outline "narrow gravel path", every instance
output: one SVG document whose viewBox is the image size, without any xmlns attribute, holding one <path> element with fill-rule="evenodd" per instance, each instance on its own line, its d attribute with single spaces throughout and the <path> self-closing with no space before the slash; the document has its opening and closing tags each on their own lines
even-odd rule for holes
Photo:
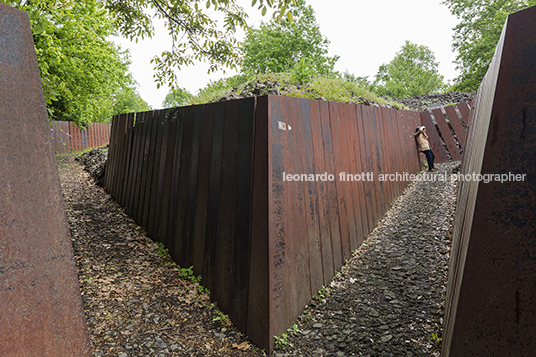
<svg viewBox="0 0 536 357">
<path fill-rule="evenodd" d="M 451 228 L 454 211 L 456 183 L 437 181 L 414 182 L 394 204 L 392 209 L 333 280 L 331 284 L 319 293 L 286 336 L 280 336 L 275 356 L 439 356 Z M 111 198 L 103 189 L 97 186 L 79 164 L 64 158 L 60 168 L 60 174 L 91 341 L 95 356 L 159 356 L 264 356 L 263 352 L 246 339 L 208 300 L 208 296 L 198 291 L 198 284 L 187 279 L 169 257 L 165 249 L 148 238 L 143 231 Z M 439 164 L 436 177 L 454 171 L 460 163 Z"/>
<path fill-rule="evenodd" d="M 276 352 L 277 356 L 439 356 L 441 340 L 451 234 L 454 215 L 457 183 L 450 181 L 450 174 L 459 168 L 459 162 L 436 165 L 439 170 L 435 173 L 426 173 L 428 180 L 432 176 L 436 181 L 414 182 L 396 202 L 385 217 L 325 290 L 321 292 L 300 317 L 288 335 L 280 339 L 283 349 Z M 440 181 L 438 176 L 446 177 L 448 181 Z"/>
<path fill-rule="evenodd" d="M 60 176 L 73 245 L 90 338 L 94 356 L 130 357 L 135 356 L 263 356 L 262 352 L 231 324 L 229 320 L 211 304 L 208 295 L 200 293 L 198 289 L 199 284 L 186 278 L 179 268 L 172 262 L 166 249 L 149 239 L 144 232 L 101 187 L 97 186 L 80 164 L 64 158 L 60 164 Z"/>
</svg>

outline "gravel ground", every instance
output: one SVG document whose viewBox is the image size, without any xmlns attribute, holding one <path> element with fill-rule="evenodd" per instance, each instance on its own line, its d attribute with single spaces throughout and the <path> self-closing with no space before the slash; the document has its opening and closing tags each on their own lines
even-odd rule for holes
<svg viewBox="0 0 536 357">
<path fill-rule="evenodd" d="M 390 211 L 333 280 L 330 286 L 322 289 L 288 332 L 277 339 L 276 356 L 439 356 L 452 224 L 457 187 L 455 183 L 439 181 L 438 176 L 457 170 L 459 163 L 438 164 L 433 181 L 414 182 L 394 204 Z M 236 329 L 230 321 L 210 303 L 208 296 L 198 289 L 198 283 L 172 262 L 165 249 L 148 238 L 144 232 L 76 162 L 61 158 L 60 174 L 92 347 L 95 356 L 261 356 L 266 355 Z"/>
</svg>

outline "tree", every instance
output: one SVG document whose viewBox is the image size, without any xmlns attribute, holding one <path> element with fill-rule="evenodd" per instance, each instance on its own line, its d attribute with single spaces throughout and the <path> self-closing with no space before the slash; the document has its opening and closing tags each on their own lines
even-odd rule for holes
<svg viewBox="0 0 536 357">
<path fill-rule="evenodd" d="M 453 89 L 459 91 L 476 91 L 488 69 L 492 59 L 508 14 L 536 4 L 535 0 L 524 1 L 520 0 L 445 0 L 442 4 L 446 4 L 449 9 L 461 22 L 454 28 L 453 43 L 452 47 L 458 53 L 456 59 L 456 68 L 462 72 L 456 80 Z"/>
<path fill-rule="evenodd" d="M 399 52 L 397 52 L 395 58 L 388 64 L 384 64 L 380 66 L 374 83 L 375 91 L 378 94 L 399 98 L 435 93 L 444 89 L 443 76 L 438 73 L 438 64 L 433 53 L 428 47 L 416 44 L 406 41 Z"/>
<path fill-rule="evenodd" d="M 193 98 L 193 95 L 186 90 L 181 88 L 175 88 L 170 91 L 166 96 L 162 104 L 163 108 L 169 108 L 183 106 L 187 105 Z"/>
<path fill-rule="evenodd" d="M 332 57 L 327 56 L 329 41 L 321 33 L 311 6 L 307 6 L 304 0 L 298 0 L 295 6 L 291 7 L 289 11 L 292 16 L 293 22 L 286 18 L 279 21 L 273 19 L 267 24 L 262 23 L 259 29 L 249 29 L 243 47 L 242 71 L 247 74 L 289 72 L 295 67 L 300 65 L 300 60 L 307 62 L 316 73 L 323 74 L 331 73 L 338 56 Z"/>
<path fill-rule="evenodd" d="M 134 88 L 130 87 L 125 87 L 115 94 L 114 99 L 111 115 L 121 114 L 126 113 L 135 113 L 139 112 L 148 111 L 152 109 L 141 97 Z"/>
<path fill-rule="evenodd" d="M 114 32 L 114 23 L 107 12 L 97 0 L 56 0 L 16 1 L 7 1 L 7 4 L 28 12 L 47 106 L 51 120 L 62 120 L 73 121 L 79 124 L 109 119 L 115 94 L 123 88 L 134 85 L 132 78 L 128 73 L 129 60 L 127 54 L 122 52 L 111 42 L 105 39 Z"/>
<path fill-rule="evenodd" d="M 153 15 L 165 21 L 170 35 L 173 41 L 172 48 L 153 59 L 155 70 L 154 76 L 158 86 L 167 83 L 172 87 L 176 86 L 177 78 L 173 69 L 192 64 L 197 60 L 208 61 L 210 64 L 209 71 L 214 71 L 223 67 L 236 68 L 240 61 L 238 41 L 235 36 L 238 29 L 244 29 L 248 27 L 246 21 L 247 16 L 242 7 L 236 5 L 236 0 L 131 0 L 127 1 L 107 0 L 102 0 L 115 19 L 119 30 L 122 35 L 131 39 L 152 37 L 154 33 L 152 22 Z M 269 7 L 277 8 L 273 16 L 281 20 L 283 16 L 292 17 L 287 11 L 288 7 L 294 0 L 253 0 L 252 6 L 258 5 L 264 15 Z"/>
</svg>

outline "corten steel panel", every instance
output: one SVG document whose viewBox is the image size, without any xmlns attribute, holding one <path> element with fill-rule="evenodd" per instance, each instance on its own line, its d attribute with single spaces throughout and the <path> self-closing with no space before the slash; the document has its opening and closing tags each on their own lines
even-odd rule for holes
<svg viewBox="0 0 536 357">
<path fill-rule="evenodd" d="M 357 124 L 358 134 L 360 139 L 359 144 L 361 155 L 361 162 L 362 172 L 366 173 L 371 171 L 370 160 L 368 159 L 370 155 L 366 139 L 364 128 L 364 106 L 357 103 L 356 108 L 357 119 Z M 363 182 L 364 194 L 365 207 L 366 211 L 364 213 L 367 223 L 368 230 L 372 230 L 374 226 L 373 219 L 373 215 L 371 189 L 371 182 L 365 181 L 367 182 Z"/>
<path fill-rule="evenodd" d="M 149 210 L 150 203 L 152 198 L 151 195 L 153 191 L 153 176 L 155 165 L 155 158 L 156 144 L 159 125 L 158 119 L 158 115 L 159 111 L 153 111 L 152 115 L 150 119 L 149 126 L 150 133 L 148 142 L 149 148 L 147 152 L 146 180 L 144 185 L 143 202 L 143 207 L 140 216 L 141 225 L 144 227 L 148 227 Z"/>
<path fill-rule="evenodd" d="M 148 117 L 147 125 L 147 129 L 143 166 L 142 183 L 140 195 L 140 203 L 138 215 L 138 222 L 142 227 L 147 227 L 148 209 L 150 199 L 150 195 L 152 187 L 152 176 L 154 165 L 154 156 L 157 126 L 157 122 L 155 119 L 156 112 L 153 111 Z"/>
<path fill-rule="evenodd" d="M 331 240 L 332 264 L 335 270 L 342 264 L 341 236 L 339 212 L 339 206 L 337 192 L 336 176 L 333 181 L 328 182 L 326 185 L 327 192 L 326 193 L 325 207 L 329 224 Z M 336 169 L 334 153 L 334 142 L 332 134 L 330 112 L 330 106 L 328 102 L 323 101 L 319 103 L 320 109 L 320 120 L 322 128 L 322 140 L 324 144 L 324 160 L 326 167 L 326 173 L 336 175 Z"/>
<path fill-rule="evenodd" d="M 386 119 L 384 124 L 385 126 L 387 146 L 386 147 L 386 155 L 388 155 L 389 167 L 389 174 L 396 174 L 396 172 L 400 172 L 401 159 L 403 158 L 403 153 L 399 148 L 401 143 L 399 137 L 400 134 L 397 129 L 398 122 L 396 113 L 404 115 L 403 111 L 398 112 L 394 111 L 386 111 Z M 396 181 L 392 181 L 390 182 L 392 189 L 392 195 L 399 195 L 399 187 L 400 183 Z"/>
<path fill-rule="evenodd" d="M 235 292 L 227 288 L 230 284 L 230 274 L 231 259 L 233 244 L 235 209 L 236 207 L 236 194 L 237 188 L 235 184 L 236 170 L 236 165 L 235 163 L 238 144 L 238 136 L 237 138 L 239 108 L 240 104 L 237 100 L 225 103 L 225 108 L 223 112 L 223 133 L 221 163 L 219 184 L 220 186 L 217 229 L 214 260 L 215 268 L 213 276 L 214 280 L 213 288 L 215 292 L 214 298 L 224 311 L 230 311 L 230 305 L 231 295 Z"/>
<path fill-rule="evenodd" d="M 254 121 L 254 139 L 253 143 L 254 149 L 251 218 L 251 237 L 249 277 L 247 335 L 269 354 L 273 348 L 273 331 L 270 321 L 270 302 L 272 298 L 271 285 L 272 271 L 269 267 L 270 262 L 269 243 L 269 212 L 272 204 L 269 199 L 268 189 L 271 178 L 269 174 L 269 147 L 268 96 L 264 96 L 257 99 Z M 209 138 L 208 134 L 203 138 Z"/>
<path fill-rule="evenodd" d="M 147 172 L 148 156 L 150 137 L 150 120 L 152 116 L 152 111 L 141 113 L 140 124 L 140 150 L 138 159 L 137 176 L 137 185 L 135 188 L 135 201 L 136 203 L 133 209 L 132 215 L 138 224 L 141 224 L 141 218 L 143 209 L 144 195 L 146 184 Z"/>
<path fill-rule="evenodd" d="M 524 181 L 491 182 L 487 183 L 473 181 L 461 183 L 453 237 L 453 248 L 449 271 L 449 279 L 442 356 L 484 356 L 497 355 L 536 356 L 534 333 L 536 326 L 536 287 L 534 283 L 536 222 L 536 187 L 534 183 L 536 172 L 532 156 L 536 148 L 536 64 L 534 60 L 536 32 L 533 22 L 536 17 L 536 6 L 509 16 L 495 53 L 494 59 L 479 89 L 469 128 L 468 143 L 461 169 L 461 173 L 496 174 L 527 174 Z"/>
<path fill-rule="evenodd" d="M 168 110 L 160 110 L 155 111 L 154 118 L 157 127 L 156 134 L 156 140 L 153 158 L 154 162 L 153 167 L 152 181 L 149 205 L 147 215 L 147 229 L 148 235 L 156 240 L 157 220 L 159 219 L 157 216 L 157 206 L 161 204 L 162 200 L 162 186 L 160 186 L 163 182 L 163 173 L 165 166 L 161 164 L 163 147 L 162 143 L 167 133 L 165 133 L 165 115 Z"/>
<path fill-rule="evenodd" d="M 449 161 L 449 158 L 444 148 L 441 140 L 429 113 L 426 111 L 421 113 L 421 117 L 422 123 L 426 128 L 427 134 L 429 137 L 429 141 L 431 148 L 434 153 L 436 157 L 434 162 L 441 163 Z"/>
<path fill-rule="evenodd" d="M 69 132 L 71 136 L 71 146 L 70 150 L 73 151 L 80 150 L 81 147 L 80 140 L 79 130 L 75 130 L 79 128 L 72 122 L 69 122 Z"/>
<path fill-rule="evenodd" d="M 175 123 L 174 130 L 169 135 L 175 136 L 173 148 L 171 155 L 171 161 L 165 163 L 170 168 L 169 179 L 169 198 L 168 205 L 165 210 L 162 211 L 162 222 L 160 228 L 162 233 L 161 240 L 169 250 L 173 257 L 175 250 L 176 241 L 175 240 L 175 218 L 177 214 L 177 206 L 183 202 L 178 202 L 178 192 L 179 188 L 178 184 L 181 167 L 181 155 L 182 145 L 184 126 L 186 122 L 184 108 L 173 108 L 171 109 L 173 119 Z"/>
<path fill-rule="evenodd" d="M 331 185 L 330 181 L 321 181 L 316 183 L 314 190 L 314 195 L 312 198 L 316 207 L 318 220 L 316 228 L 321 252 L 320 260 L 322 264 L 322 285 L 326 286 L 334 275 L 333 258 L 331 244 L 329 213 L 327 208 L 328 202 L 328 185 Z M 309 104 L 309 114 L 311 122 L 311 133 L 312 147 L 314 158 L 314 163 L 315 172 L 319 174 L 333 174 L 328 168 L 325 162 L 325 152 L 323 140 L 320 106 L 320 101 L 311 101 Z"/>
<path fill-rule="evenodd" d="M 290 187 L 282 181 L 283 174 L 295 170 L 286 161 L 289 141 L 287 133 L 286 118 L 286 104 L 283 98 L 277 98 L 269 97 L 268 108 L 268 131 L 269 135 L 268 150 L 269 154 L 268 187 L 269 210 L 268 215 L 269 224 L 268 229 L 269 233 L 268 240 L 269 262 L 268 260 L 270 297 L 269 302 L 269 331 L 271 335 L 277 335 L 277 331 L 284 331 L 289 322 L 292 311 L 289 301 L 288 290 L 296 286 L 296 275 L 289 271 L 288 259 L 291 254 L 286 241 L 292 227 L 288 227 L 288 219 L 289 215 L 287 201 Z M 287 316 L 284 321 L 272 317 L 274 316 Z"/>
<path fill-rule="evenodd" d="M 339 211 L 337 192 L 336 176 L 333 181 L 329 181 L 326 185 L 326 196 L 325 202 L 326 217 L 328 218 L 331 241 L 330 247 L 332 256 L 331 263 L 335 271 L 342 262 L 342 252 L 340 247 L 341 237 Z M 320 120 L 322 131 L 322 137 L 324 153 L 325 171 L 329 174 L 336 175 L 333 145 L 333 139 L 331 132 L 329 103 L 324 101 L 319 102 L 320 112 Z M 331 272 L 331 266 L 325 267 Z"/>
<path fill-rule="evenodd" d="M 214 104 L 214 114 L 212 122 L 212 134 L 208 194 L 206 221 L 205 246 L 204 251 L 205 261 L 203 267 L 203 284 L 207 284 L 210 289 L 215 285 L 215 262 L 217 242 L 220 187 L 223 149 L 223 138 L 225 107 L 225 103 L 221 102 Z"/>
<path fill-rule="evenodd" d="M 161 241 L 159 234 L 164 198 L 164 191 L 166 172 L 166 163 L 169 141 L 168 141 L 170 129 L 169 110 L 162 110 L 159 115 L 159 117 L 161 128 L 159 138 L 157 143 L 158 149 L 157 147 L 158 162 L 157 177 L 155 178 L 156 190 L 155 199 L 151 210 L 152 217 L 149 221 L 148 229 L 148 233 L 154 240 Z"/>
<path fill-rule="evenodd" d="M 446 109 L 445 110 L 449 120 L 451 123 L 459 143 L 462 150 L 465 148 L 465 143 L 466 133 L 464 128 L 456 111 L 454 106 L 448 106 L 444 108 Z"/>
<path fill-rule="evenodd" d="M 121 124 L 120 121 L 120 116 L 117 116 L 114 121 L 114 131 L 113 129 L 114 137 L 114 145 L 110 148 L 111 152 L 111 157 L 112 159 L 110 163 L 109 167 L 110 173 L 110 177 L 112 177 L 111 183 L 113 192 L 115 192 L 115 188 L 119 185 L 119 175 L 120 173 L 118 165 L 120 159 L 119 150 L 120 150 L 119 133 Z"/>
<path fill-rule="evenodd" d="M 134 121 L 133 125 L 131 129 L 131 136 L 132 146 L 130 155 L 128 177 L 128 182 L 126 198 L 126 207 L 132 216 L 135 204 L 135 189 L 139 176 L 137 172 L 139 161 L 139 154 L 141 150 L 140 139 L 140 134 L 141 126 L 140 121 L 141 113 L 136 113 L 134 117 Z M 109 145 L 112 146 L 112 140 Z"/>
<path fill-rule="evenodd" d="M 51 124 L 52 133 L 53 141 L 53 146 L 55 150 L 56 154 L 64 154 L 70 152 L 70 144 L 69 127 L 69 123 L 64 121 L 52 121 Z"/>
<path fill-rule="evenodd" d="M 364 139 L 364 152 L 367 154 L 363 157 L 366 173 L 374 172 L 375 162 L 375 156 L 373 150 L 373 134 L 371 128 L 372 128 L 373 114 L 373 108 L 366 106 L 362 106 L 362 110 L 363 118 L 361 128 L 362 131 L 361 135 Z M 369 227 L 374 227 L 378 218 L 378 210 L 377 189 L 375 181 L 365 181 L 365 196 L 368 204 L 367 205 L 369 223 Z"/>
<path fill-rule="evenodd" d="M 284 97 L 270 97 L 269 105 L 270 135 L 271 142 L 270 147 L 271 181 L 269 188 L 270 197 L 273 202 L 269 216 L 271 237 L 269 243 L 271 256 L 270 269 L 272 269 L 271 279 L 273 288 L 273 295 L 271 301 L 271 316 L 282 316 L 271 323 L 274 332 L 281 334 L 297 316 L 298 310 L 303 308 L 308 301 L 306 296 L 310 291 L 309 263 L 307 253 L 307 231 L 305 214 L 304 181 L 283 181 L 283 173 L 296 174 L 302 174 L 303 170 L 300 159 L 304 155 L 303 148 L 299 147 L 299 137 L 303 119 L 294 117 L 299 110 L 296 100 L 289 100 Z M 308 286 L 303 286 L 306 281 Z"/>
<path fill-rule="evenodd" d="M 344 189 L 346 199 L 347 217 L 348 230 L 349 234 L 348 239 L 348 244 L 343 246 L 343 256 L 345 260 L 350 259 L 351 251 L 357 248 L 358 235 L 362 235 L 362 228 L 360 220 L 356 216 L 356 208 L 357 190 L 355 181 L 341 182 L 340 186 Z M 344 171 L 350 174 L 356 174 L 354 170 L 355 154 L 349 142 L 351 130 L 350 128 L 351 122 L 355 114 L 355 109 L 353 104 L 347 104 L 339 103 L 337 106 L 337 114 L 339 118 L 340 140 L 341 149 Z"/>
<path fill-rule="evenodd" d="M 302 265 L 304 269 L 302 273 L 305 278 L 300 282 L 303 287 L 299 288 L 304 292 L 304 296 L 298 299 L 298 305 L 309 303 L 311 294 L 317 291 L 323 286 L 321 252 L 318 229 L 318 217 L 315 188 L 317 182 L 313 181 L 306 181 L 302 183 L 303 201 L 299 204 L 301 205 L 299 214 L 304 226 L 301 237 L 302 241 L 297 241 L 298 248 L 303 258 L 298 255 L 296 263 Z M 296 142 L 292 143 L 300 153 L 299 161 L 300 173 L 309 174 L 316 174 L 314 153 L 312 139 L 312 132 L 310 114 L 310 100 L 294 98 L 288 98 L 289 104 L 292 104 L 293 112 L 289 113 L 289 123 L 296 131 L 294 132 Z M 295 151 L 291 145 L 291 152 Z"/>
<path fill-rule="evenodd" d="M 88 132 L 87 128 L 78 128 L 80 129 L 81 147 L 79 148 L 84 149 L 85 149 L 89 147 Z"/>
<path fill-rule="evenodd" d="M 195 210 L 195 192 L 197 180 L 197 169 L 199 154 L 200 137 L 202 113 L 202 106 L 190 106 L 185 108 L 184 117 L 184 127 L 181 152 L 180 165 L 180 170 L 178 178 L 178 196 L 177 201 L 180 203 L 177 208 L 175 219 L 175 239 L 176 245 L 173 253 L 176 258 L 178 263 L 182 266 L 188 267 L 192 265 L 190 248 L 192 244 L 192 237 L 190 228 L 193 211 Z"/>
<path fill-rule="evenodd" d="M 119 146 L 117 154 L 118 154 L 117 167 L 117 176 L 116 180 L 117 185 L 115 189 L 117 193 L 117 198 L 118 202 L 123 203 L 123 192 L 122 188 L 125 180 L 125 167 L 127 151 L 126 138 L 127 125 L 128 123 L 127 116 L 128 115 L 124 114 L 120 116 L 117 141 Z"/>
<path fill-rule="evenodd" d="M 337 270 L 347 258 L 345 251 L 349 241 L 348 213 L 346 192 L 344 190 L 345 183 L 338 180 L 336 180 L 336 189 L 338 204 L 338 208 L 340 231 L 340 237 L 337 237 L 333 244 L 335 264 Z M 344 158 L 341 146 L 341 132 L 340 123 L 341 121 L 338 114 L 337 105 L 341 103 L 333 102 L 329 102 L 329 110 L 334 162 L 334 176 L 347 171 L 344 165 Z"/>
<path fill-rule="evenodd" d="M 385 186 L 384 181 L 380 181 L 378 178 L 381 173 L 385 165 L 384 160 L 383 154 L 385 149 L 383 143 L 381 130 L 380 130 L 382 118 L 382 108 L 375 107 L 373 111 L 374 115 L 372 124 L 374 125 L 372 127 L 374 135 L 373 139 L 375 143 L 374 148 L 373 154 L 376 160 L 376 165 L 374 168 L 374 177 L 377 177 L 374 181 L 376 185 L 377 189 L 378 206 L 379 208 L 378 221 L 386 211 L 386 207 L 390 206 L 386 202 L 387 199 L 385 195 Z"/>
<path fill-rule="evenodd" d="M 51 135 L 28 16 L 29 15 L 0 3 L 0 105 L 0 322 L 0 355 L 8 357 L 59 356 L 91 356 L 91 351 L 68 227 L 64 210 L 58 173 L 51 143 Z"/>
<path fill-rule="evenodd" d="M 471 106 L 466 103 L 461 103 L 456 105 L 462 116 L 463 121 L 467 127 L 469 127 L 470 119 Z"/>
<path fill-rule="evenodd" d="M 435 109 L 431 111 L 435 118 L 442 135 L 444 141 L 451 156 L 452 160 L 457 161 L 461 160 L 461 155 L 457 146 L 455 142 L 452 134 L 441 110 L 439 109 Z"/>
<path fill-rule="evenodd" d="M 142 140 L 142 127 L 141 118 L 144 113 L 136 113 L 135 118 L 135 123 L 132 134 L 133 138 L 133 148 L 131 158 L 131 162 L 130 166 L 132 171 L 128 174 L 132 177 L 132 182 L 129 188 L 128 197 L 128 203 L 127 207 L 131 216 L 134 216 L 134 211 L 137 204 L 136 188 L 140 179 L 139 170 L 141 153 L 143 149 Z"/>
<path fill-rule="evenodd" d="M 127 116 L 127 120 L 125 128 L 124 155 L 124 160 L 125 160 L 123 173 L 124 177 L 123 183 L 121 189 L 121 204 L 123 207 L 127 207 L 129 198 L 130 186 L 132 181 L 132 177 L 129 173 L 131 172 L 132 168 L 132 158 L 133 150 L 132 146 L 133 140 L 133 130 L 135 115 L 135 113 L 128 113 Z M 107 127 L 106 126 L 102 126 L 105 136 Z"/>
<path fill-rule="evenodd" d="M 165 244 L 169 249 L 171 245 L 170 238 L 168 231 L 169 212 L 175 197 L 171 197 L 172 186 L 173 186 L 172 180 L 174 165 L 176 147 L 179 141 L 177 136 L 179 123 L 179 113 L 178 108 L 170 108 L 166 115 L 166 120 L 169 125 L 167 142 L 168 142 L 166 153 L 163 192 L 163 199 L 161 205 L 161 213 L 159 216 L 160 222 L 158 228 L 158 234 L 155 239 L 157 239 Z"/>
<path fill-rule="evenodd" d="M 387 123 L 390 119 L 390 112 L 385 108 L 381 108 L 381 121 L 378 125 L 379 134 L 381 142 L 381 149 L 380 153 L 381 157 L 381 169 L 380 173 L 385 174 L 389 174 L 393 172 L 392 165 L 392 157 L 390 148 L 394 143 L 390 142 L 387 138 L 388 132 L 387 127 Z M 384 195 L 386 201 L 387 207 L 392 199 L 393 186 L 394 182 L 388 181 L 382 182 Z"/>
<path fill-rule="evenodd" d="M 234 233 L 233 252 L 230 273 L 230 283 L 235 292 L 231 297 L 231 308 L 230 312 L 242 331 L 247 331 L 248 314 L 247 310 L 249 295 L 249 276 L 251 241 L 251 234 L 250 230 L 252 213 L 251 214 L 253 167 L 253 141 L 255 110 L 255 99 L 251 98 L 240 102 L 240 107 L 238 127 L 238 144 L 236 162 L 236 205 L 235 212 Z"/>
<path fill-rule="evenodd" d="M 86 130 L 88 142 L 87 145 L 87 147 L 94 147 L 93 136 L 93 126 L 90 124 L 89 124 Z"/>
<path fill-rule="evenodd" d="M 135 179 L 134 180 L 133 185 L 131 189 L 131 207 L 129 207 L 130 213 L 137 220 L 137 211 L 140 199 L 139 194 L 139 188 L 141 184 L 142 175 L 141 171 L 144 149 L 144 134 L 146 126 L 144 117 L 146 112 L 136 114 L 136 121 L 134 133 L 136 140 L 136 147 L 134 171 L 133 175 Z"/>
<path fill-rule="evenodd" d="M 116 139 L 111 134 L 111 140 L 110 145 L 108 151 L 108 157 L 106 167 L 104 183 L 109 192 L 114 193 L 108 189 L 112 184 L 113 180 L 113 173 L 112 175 L 113 170 L 112 166 L 114 161 L 115 161 L 115 155 L 113 154 L 114 146 L 116 143 Z M 114 126 L 115 116 L 113 116 L 112 119 L 112 129 Z"/>
<path fill-rule="evenodd" d="M 214 105 L 203 105 L 202 126 L 200 136 L 201 143 L 199 150 L 199 159 L 195 197 L 196 202 L 195 207 L 194 226 L 193 237 L 192 258 L 195 274 L 202 274 L 205 261 L 205 239 L 208 205 L 207 207 L 210 171 L 211 153 L 211 145 L 207 144 L 212 142 L 212 138 L 214 111 Z M 206 284 L 203 280 L 202 284 Z"/>
<path fill-rule="evenodd" d="M 350 137 L 351 148 L 353 151 L 353 159 L 352 168 L 354 174 L 362 174 L 364 171 L 362 165 L 362 156 L 363 154 L 360 143 L 362 139 L 359 134 L 359 128 L 358 130 L 359 123 L 362 119 L 361 110 L 357 105 L 352 105 L 352 109 L 353 115 L 350 115 L 348 120 L 350 127 L 349 133 Z M 357 242 L 358 246 L 363 242 L 364 238 L 370 231 L 367 218 L 365 196 L 365 183 L 361 180 L 354 183 L 355 187 L 354 208 L 355 208 L 356 220 L 361 227 L 361 232 L 358 231 Z"/>
<path fill-rule="evenodd" d="M 196 206 L 196 195 L 198 179 L 198 170 L 200 153 L 200 149 L 203 143 L 201 136 L 201 132 L 203 123 L 203 112 L 204 106 L 192 106 L 188 116 L 193 120 L 193 128 L 191 134 L 191 140 L 190 144 L 191 148 L 189 152 L 188 165 L 182 167 L 188 170 L 188 174 L 186 175 L 186 179 L 181 181 L 187 189 L 186 194 L 180 194 L 180 197 L 183 197 L 184 207 L 184 223 L 181 230 L 181 235 L 183 262 L 183 266 L 193 266 L 193 259 L 192 248 L 194 244 L 194 222 Z"/>
<path fill-rule="evenodd" d="M 145 193 L 145 203 L 143 207 L 143 216 L 142 220 L 143 226 L 147 228 L 147 232 L 149 233 L 149 227 L 153 228 L 154 222 L 154 217 L 156 202 L 156 197 L 158 189 L 158 177 L 160 166 L 160 151 L 162 148 L 162 120 L 161 118 L 162 114 L 166 110 L 155 110 L 153 113 L 152 122 L 153 120 L 152 129 L 151 141 L 149 153 L 149 167 L 147 179 L 147 183 Z"/>
</svg>

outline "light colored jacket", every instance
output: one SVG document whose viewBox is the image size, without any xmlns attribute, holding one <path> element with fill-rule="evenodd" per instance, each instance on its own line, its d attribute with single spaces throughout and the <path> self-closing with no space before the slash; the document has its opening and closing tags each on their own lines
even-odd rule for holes
<svg viewBox="0 0 536 357">
<path fill-rule="evenodd" d="M 418 149 L 421 152 L 426 150 L 430 150 L 430 147 L 428 139 L 429 139 L 425 131 L 422 130 L 422 128 L 415 133 L 414 134 L 417 143 Z"/>
</svg>

